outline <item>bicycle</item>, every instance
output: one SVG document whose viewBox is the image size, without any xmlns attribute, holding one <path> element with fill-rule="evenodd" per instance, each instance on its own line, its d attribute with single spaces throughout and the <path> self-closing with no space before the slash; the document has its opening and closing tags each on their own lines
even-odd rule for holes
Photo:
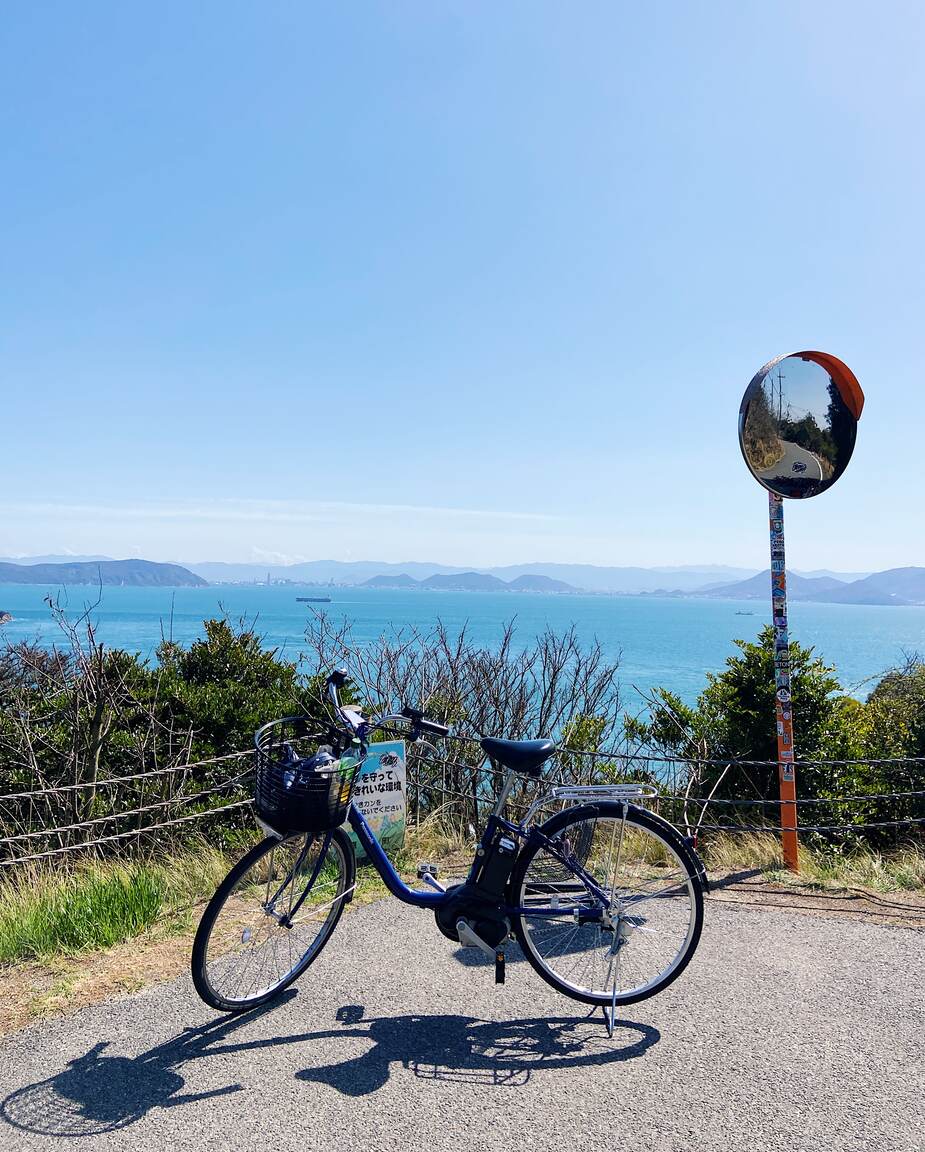
<svg viewBox="0 0 925 1152">
<path fill-rule="evenodd" d="M 530 964 L 549 985 L 575 1000 L 601 1006 L 611 1035 L 617 1006 L 635 1003 L 661 991 L 681 974 L 696 950 L 702 929 L 705 874 L 692 843 L 664 819 L 633 802 L 655 796 L 655 789 L 636 784 L 551 786 L 537 796 L 520 823 L 504 818 L 505 803 L 519 775 L 537 779 L 556 749 L 554 742 L 481 738 L 481 747 L 492 764 L 504 770 L 503 781 L 465 881 L 444 889 L 430 865 L 417 870 L 426 889 L 411 888 L 400 878 L 351 796 L 373 733 L 402 724 L 412 740 L 449 736 L 450 729 L 413 708 L 367 720 L 359 708 L 341 705 L 339 691 L 347 682 L 346 672 L 330 674 L 325 685 L 337 719 L 313 757 L 298 756 L 293 743 L 306 734 L 296 718 L 274 721 L 257 731 L 257 818 L 267 836 L 233 867 L 203 912 L 192 950 L 192 977 L 199 996 L 217 1011 L 240 1012 L 269 1002 L 300 976 L 324 949 L 357 885 L 354 848 L 342 825 L 351 828 L 389 893 L 407 904 L 432 911 L 442 934 L 463 947 L 475 947 L 494 960 L 496 982 L 505 981 L 505 945 L 513 936 Z M 556 802 L 569 805 L 537 825 L 535 816 Z"/>
</svg>

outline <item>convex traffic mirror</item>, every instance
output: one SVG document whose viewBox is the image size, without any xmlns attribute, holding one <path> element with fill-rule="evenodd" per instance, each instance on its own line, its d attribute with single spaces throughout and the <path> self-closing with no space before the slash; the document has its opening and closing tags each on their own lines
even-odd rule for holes
<svg viewBox="0 0 925 1152">
<path fill-rule="evenodd" d="M 813 497 L 831 487 L 845 470 L 854 449 L 858 421 L 865 399 L 855 376 L 844 363 L 832 355 L 811 350 L 778 357 L 761 368 L 747 388 L 739 410 L 739 443 L 746 462 L 755 479 L 772 493 L 789 498 Z"/>
</svg>

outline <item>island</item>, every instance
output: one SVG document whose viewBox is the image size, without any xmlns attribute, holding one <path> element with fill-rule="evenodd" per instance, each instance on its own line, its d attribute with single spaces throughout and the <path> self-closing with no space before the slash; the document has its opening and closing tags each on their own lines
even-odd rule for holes
<svg viewBox="0 0 925 1152">
<path fill-rule="evenodd" d="M 91 562 L 21 564 L 0 561 L 0 584 L 102 585 L 107 586 L 193 587 L 204 587 L 209 584 L 206 580 L 180 565 L 135 559 Z"/>
<path fill-rule="evenodd" d="M 846 582 L 832 577 L 803 577 L 791 572 L 787 577 L 788 598 L 793 601 L 880 606 L 925 606 L 925 567 L 903 567 L 876 572 L 864 578 Z M 715 585 L 690 594 L 697 597 L 730 599 L 767 600 L 770 587 L 770 569 L 748 579 L 732 583 Z"/>
<path fill-rule="evenodd" d="M 457 574 L 436 574 L 420 581 L 404 573 L 373 576 L 360 586 L 375 589 L 486 592 L 579 593 L 579 589 L 565 582 L 540 575 L 522 575 L 511 581 L 504 581 L 493 575 L 471 571 Z"/>
</svg>

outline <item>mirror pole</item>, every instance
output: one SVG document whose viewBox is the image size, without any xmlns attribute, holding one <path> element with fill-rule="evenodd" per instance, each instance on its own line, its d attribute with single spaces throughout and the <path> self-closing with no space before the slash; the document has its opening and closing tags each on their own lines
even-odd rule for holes
<svg viewBox="0 0 925 1152">
<path fill-rule="evenodd" d="M 774 631 L 775 699 L 779 779 L 780 819 L 783 854 L 786 865 L 792 871 L 799 871 L 795 769 L 786 587 L 786 570 L 782 497 L 769 491 L 769 512 L 772 612 Z"/>
</svg>

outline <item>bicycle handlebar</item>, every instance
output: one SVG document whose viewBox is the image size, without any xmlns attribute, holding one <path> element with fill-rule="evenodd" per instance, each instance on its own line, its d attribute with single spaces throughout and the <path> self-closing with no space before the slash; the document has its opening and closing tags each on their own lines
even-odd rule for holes
<svg viewBox="0 0 925 1152">
<path fill-rule="evenodd" d="M 428 718 L 419 710 L 407 706 L 402 709 L 401 716 L 411 721 L 416 728 L 437 736 L 448 736 L 450 732 L 450 727 Z"/>
<path fill-rule="evenodd" d="M 412 734 L 428 733 L 437 736 L 444 737 L 449 735 L 450 727 L 429 718 L 420 710 L 405 706 L 400 713 L 383 715 L 374 721 L 364 722 L 370 732 L 382 727 L 391 722 L 402 721 L 410 722 L 412 726 Z M 329 697 L 340 719 L 349 725 L 354 730 L 360 715 L 357 709 L 346 709 L 340 704 L 339 689 L 344 687 L 350 679 L 344 669 L 338 669 L 328 675 L 326 685 Z"/>
<path fill-rule="evenodd" d="M 345 686 L 349 678 L 345 670 L 339 669 L 330 673 L 326 681 L 326 688 L 330 699 L 338 713 L 340 715 L 341 709 L 339 698 L 338 689 Z"/>
</svg>

